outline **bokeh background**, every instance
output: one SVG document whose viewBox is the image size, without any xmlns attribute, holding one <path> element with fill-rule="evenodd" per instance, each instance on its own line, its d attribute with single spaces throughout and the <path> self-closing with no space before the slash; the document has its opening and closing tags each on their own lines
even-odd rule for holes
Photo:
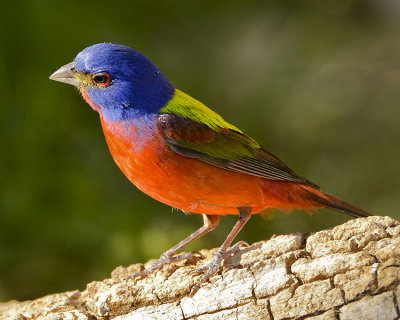
<svg viewBox="0 0 400 320">
<path fill-rule="evenodd" d="M 147 261 L 156 257 L 200 226 L 203 220 L 197 215 L 187 216 L 153 200 L 135 189 L 117 168 L 108 152 L 97 116 L 72 87 L 48 80 L 48 76 L 60 66 L 71 61 L 80 50 L 97 42 L 116 42 L 136 48 L 156 63 L 176 87 L 203 101 L 276 154 L 298 173 L 318 184 L 326 191 L 374 213 L 400 218 L 400 4 L 398 0 L 270 1 L 31 1 L 3 2 L 0 27 L 0 301 L 30 299 L 54 292 L 83 288 L 86 282 L 107 278 L 115 266 Z M 254 215 L 238 238 L 251 242 L 269 238 L 274 233 L 306 232 L 329 228 L 346 221 L 349 217 L 327 210 L 310 217 L 300 210 L 289 216 L 278 212 L 270 222 Z M 215 231 L 194 243 L 188 249 L 212 248 L 221 244 L 235 221 L 236 217 L 225 217 Z"/>
</svg>

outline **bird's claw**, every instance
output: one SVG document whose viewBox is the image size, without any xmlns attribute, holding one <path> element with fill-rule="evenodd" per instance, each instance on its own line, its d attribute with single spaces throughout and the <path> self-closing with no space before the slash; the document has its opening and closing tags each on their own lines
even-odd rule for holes
<svg viewBox="0 0 400 320">
<path fill-rule="evenodd" d="M 215 254 L 211 262 L 207 265 L 194 270 L 191 273 L 195 275 L 199 275 L 200 274 L 205 273 L 201 278 L 199 282 L 191 288 L 191 290 L 189 294 L 191 297 L 198 291 L 201 286 L 201 284 L 205 282 L 213 275 L 218 271 L 225 256 L 226 252 L 220 251 L 218 250 Z"/>
<path fill-rule="evenodd" d="M 173 254 L 166 252 L 161 255 L 159 260 L 158 260 L 150 267 L 149 268 L 133 274 L 129 275 L 126 279 L 127 280 L 138 278 L 145 277 L 157 270 L 161 269 L 164 266 L 171 263 L 176 262 L 187 259 L 191 259 L 194 257 L 204 258 L 204 256 L 198 251 L 194 251 L 190 252 L 184 253 L 183 254 L 175 256 Z"/>
<path fill-rule="evenodd" d="M 233 246 L 228 250 L 224 252 L 219 250 L 215 254 L 212 261 L 207 265 L 196 269 L 191 272 L 191 274 L 196 275 L 200 274 L 205 273 L 197 284 L 192 287 L 189 296 L 193 296 L 200 288 L 203 282 L 205 282 L 213 275 L 218 271 L 224 259 L 239 251 L 242 245 L 249 246 L 248 242 L 243 241 L 239 241 Z"/>
<path fill-rule="evenodd" d="M 195 257 L 202 258 L 205 256 L 198 251 L 192 251 L 190 252 L 184 253 L 180 255 L 175 256 L 171 256 L 167 255 L 164 257 L 163 255 L 161 256 L 159 261 L 163 259 L 164 259 L 165 262 L 163 262 L 162 266 L 173 262 L 178 262 L 184 260 L 189 260 Z"/>
<path fill-rule="evenodd" d="M 228 250 L 226 251 L 224 255 L 224 259 L 240 251 L 241 247 L 243 246 L 247 247 L 250 245 L 247 242 L 242 240 L 238 242 Z"/>
<path fill-rule="evenodd" d="M 191 273 L 197 275 L 205 272 L 205 274 L 201 277 L 200 281 L 191 288 L 189 296 L 191 296 L 191 297 L 200 289 L 201 285 L 205 282 L 213 275 L 219 270 L 221 264 L 222 258 L 221 261 L 215 260 L 214 260 L 208 265 L 204 267 L 198 268 Z"/>
</svg>

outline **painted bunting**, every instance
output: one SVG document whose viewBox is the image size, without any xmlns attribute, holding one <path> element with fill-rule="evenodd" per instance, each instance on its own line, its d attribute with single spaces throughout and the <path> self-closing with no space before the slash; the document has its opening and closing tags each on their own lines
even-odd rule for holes
<svg viewBox="0 0 400 320">
<path fill-rule="evenodd" d="M 171 262 L 189 258 L 192 252 L 175 256 L 183 247 L 212 230 L 218 225 L 220 215 L 238 215 L 239 219 L 213 258 L 210 264 L 193 272 L 204 276 L 191 290 L 191 295 L 219 269 L 223 259 L 236 250 L 241 242 L 229 249 L 234 238 L 253 214 L 272 208 L 287 210 L 292 208 L 309 210 L 325 207 L 357 217 L 366 217 L 368 213 L 321 191 L 319 187 L 295 173 L 253 139 L 225 120 L 202 103 L 174 87 L 154 64 L 142 54 L 126 46 L 108 43 L 101 43 L 89 47 L 80 52 L 72 62 L 62 67 L 51 75 L 50 79 L 76 86 L 88 104 L 99 113 L 102 126 L 109 149 L 116 163 L 129 180 L 140 190 L 157 200 L 188 213 L 203 214 L 204 225 L 178 244 L 164 253 L 153 266 L 129 277 L 145 276 Z"/>
</svg>

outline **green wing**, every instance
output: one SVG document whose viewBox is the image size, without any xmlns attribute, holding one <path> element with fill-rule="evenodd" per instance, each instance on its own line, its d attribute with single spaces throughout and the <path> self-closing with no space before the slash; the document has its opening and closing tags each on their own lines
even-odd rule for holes
<svg viewBox="0 0 400 320">
<path fill-rule="evenodd" d="M 157 122 L 158 129 L 172 150 L 184 156 L 195 158 L 210 164 L 229 170 L 257 176 L 273 180 L 291 181 L 316 187 L 314 184 L 297 175 L 280 160 L 264 149 L 253 139 L 242 133 L 239 129 L 225 121 L 223 118 L 203 104 L 180 91 L 176 90 L 175 95 L 166 106 L 161 109 Z"/>
</svg>

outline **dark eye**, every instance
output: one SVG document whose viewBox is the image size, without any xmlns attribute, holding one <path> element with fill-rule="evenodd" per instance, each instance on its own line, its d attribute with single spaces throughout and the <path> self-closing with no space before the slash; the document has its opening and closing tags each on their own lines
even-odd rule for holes
<svg viewBox="0 0 400 320">
<path fill-rule="evenodd" d="M 102 73 L 98 74 L 94 74 L 92 77 L 93 80 L 96 85 L 100 87 L 106 87 L 110 82 L 110 75 L 106 73 Z"/>
</svg>

